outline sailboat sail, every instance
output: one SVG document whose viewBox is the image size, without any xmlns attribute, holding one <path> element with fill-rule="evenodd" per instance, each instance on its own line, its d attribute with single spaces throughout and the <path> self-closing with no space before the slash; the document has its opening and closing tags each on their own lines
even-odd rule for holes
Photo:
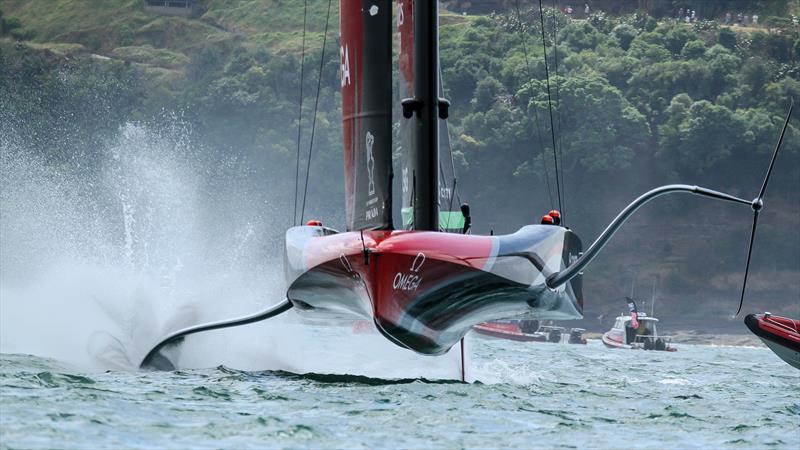
<svg viewBox="0 0 800 450">
<path fill-rule="evenodd" d="M 347 230 L 392 229 L 391 191 L 392 169 L 391 117 L 392 107 L 391 41 L 392 35 L 390 0 L 341 0 L 340 21 L 340 52 L 341 60 L 340 73 L 343 115 L 343 136 L 345 175 L 346 217 Z"/>
<path fill-rule="evenodd" d="M 439 184 L 438 188 L 439 226 L 442 231 L 462 232 L 464 224 L 464 217 L 460 210 L 460 206 L 455 197 L 455 180 L 448 126 L 446 119 L 439 119 Z M 396 13 L 399 47 L 399 94 L 401 99 L 412 97 L 413 87 L 413 0 L 398 0 Z M 400 120 L 400 148 L 402 156 L 402 207 L 401 212 L 404 229 L 413 229 L 413 197 L 414 175 L 411 170 L 410 150 L 413 140 L 413 126 L 410 121 Z M 444 98 L 443 87 L 440 76 L 439 97 Z"/>
</svg>

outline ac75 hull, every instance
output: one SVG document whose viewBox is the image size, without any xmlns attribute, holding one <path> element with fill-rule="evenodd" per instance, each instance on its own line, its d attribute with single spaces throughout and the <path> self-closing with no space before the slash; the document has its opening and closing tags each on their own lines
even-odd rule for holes
<svg viewBox="0 0 800 450">
<path fill-rule="evenodd" d="M 574 319 L 582 317 L 582 297 L 580 276 L 554 290 L 547 288 L 544 282 L 547 276 L 562 269 L 581 252 L 581 242 L 574 233 L 562 227 L 533 225 L 524 227 L 514 234 L 502 236 L 478 236 L 418 231 L 372 231 L 337 233 L 321 227 L 295 227 L 287 231 L 285 268 L 288 287 L 287 296 L 301 314 L 360 317 L 374 321 L 379 331 L 392 341 L 419 353 L 435 355 L 445 353 L 475 325 L 486 321 L 525 315 L 542 319 Z"/>
</svg>

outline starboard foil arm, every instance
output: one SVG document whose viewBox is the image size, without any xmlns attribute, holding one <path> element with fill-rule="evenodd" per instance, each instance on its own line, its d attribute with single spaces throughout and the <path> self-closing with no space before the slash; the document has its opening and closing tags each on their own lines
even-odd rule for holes
<svg viewBox="0 0 800 450">
<path fill-rule="evenodd" d="M 140 365 L 140 369 L 164 370 L 174 370 L 174 366 L 171 361 L 162 354 L 160 352 L 164 347 L 178 343 L 185 337 L 189 335 L 201 332 L 244 325 L 262 321 L 278 315 L 292 308 L 293 304 L 287 299 L 266 309 L 250 315 L 238 318 L 197 325 L 179 330 L 162 339 L 158 344 L 151 349 L 143 359 Z"/>
<path fill-rule="evenodd" d="M 672 184 L 658 187 L 647 192 L 633 201 L 616 216 L 600 235 L 581 256 L 565 269 L 551 275 L 547 279 L 547 286 L 552 289 L 557 288 L 577 275 L 594 259 L 627 220 L 639 209 L 647 203 L 656 198 L 665 195 L 675 193 L 688 193 L 726 201 L 754 206 L 754 201 L 745 200 L 728 194 L 697 186 L 681 184 Z"/>
<path fill-rule="evenodd" d="M 741 310 L 747 283 L 748 274 L 759 213 L 763 207 L 763 200 L 768 182 L 789 124 L 794 106 L 794 99 L 792 98 L 777 144 L 772 154 L 768 168 L 759 192 L 756 198 L 748 201 L 728 194 L 696 186 L 678 184 L 661 186 L 646 193 L 635 200 L 619 213 L 589 248 L 576 260 L 565 269 L 548 277 L 546 283 L 549 288 L 553 289 L 565 283 L 580 273 L 597 255 L 623 224 L 643 205 L 660 196 L 672 193 L 689 193 L 719 200 L 749 205 L 754 212 L 741 296 L 737 315 Z"/>
</svg>

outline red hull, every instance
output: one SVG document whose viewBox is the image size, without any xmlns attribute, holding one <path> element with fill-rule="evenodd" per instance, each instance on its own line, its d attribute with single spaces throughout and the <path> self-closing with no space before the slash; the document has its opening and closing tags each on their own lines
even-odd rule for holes
<svg viewBox="0 0 800 450">
<path fill-rule="evenodd" d="M 547 276 L 563 269 L 581 251 L 580 240 L 571 232 L 561 227 L 533 225 L 507 236 L 480 236 L 418 231 L 371 231 L 339 233 L 319 227 L 294 227 L 287 232 L 286 257 L 287 297 L 301 314 L 316 314 L 324 317 L 353 316 L 374 321 L 379 331 L 396 344 L 424 354 L 444 354 L 478 323 L 531 313 L 542 319 L 564 320 L 582 317 L 582 298 L 579 276 L 554 291 L 544 285 Z"/>
<path fill-rule="evenodd" d="M 800 369 L 800 320 L 766 314 L 749 314 L 744 320 L 747 327 L 755 334 L 774 352 L 782 359 L 794 367 Z"/>
<path fill-rule="evenodd" d="M 626 344 L 619 339 L 617 337 L 612 331 L 608 331 L 602 335 L 602 340 L 603 344 L 610 348 L 624 348 L 629 349 L 633 347 L 627 344 Z"/>
<path fill-rule="evenodd" d="M 529 342 L 535 341 L 542 342 L 546 342 L 546 336 L 539 334 L 531 334 L 525 333 L 520 330 L 519 326 L 513 323 L 501 323 L 494 322 L 490 323 L 482 323 L 474 326 L 472 330 L 483 335 L 496 338 L 507 339 L 516 341 Z"/>
</svg>

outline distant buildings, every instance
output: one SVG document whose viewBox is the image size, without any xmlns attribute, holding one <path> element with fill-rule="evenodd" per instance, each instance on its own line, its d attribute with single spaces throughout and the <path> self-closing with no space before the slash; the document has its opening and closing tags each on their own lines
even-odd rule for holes
<svg viewBox="0 0 800 450">
<path fill-rule="evenodd" d="M 192 16 L 195 12 L 196 4 L 196 0 L 144 0 L 144 10 L 150 12 L 160 14 L 186 16 Z"/>
</svg>

